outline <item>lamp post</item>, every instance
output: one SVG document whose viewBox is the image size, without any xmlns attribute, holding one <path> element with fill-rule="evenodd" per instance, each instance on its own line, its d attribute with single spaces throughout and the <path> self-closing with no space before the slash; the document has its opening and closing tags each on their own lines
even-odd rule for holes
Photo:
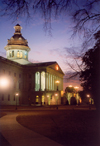
<svg viewBox="0 0 100 146">
<path fill-rule="evenodd" d="M 87 98 L 89 98 L 89 109 L 91 109 L 90 102 L 90 96 L 91 95 L 87 94 Z"/>
<path fill-rule="evenodd" d="M 18 93 L 14 94 L 16 95 L 16 111 L 17 109 L 17 98 L 19 94 Z"/>
<path fill-rule="evenodd" d="M 55 82 L 57 85 L 57 92 L 58 90 L 58 86 L 60 82 L 59 80 L 55 80 L 57 81 Z"/>
<path fill-rule="evenodd" d="M 78 91 L 79 87 L 76 86 L 74 87 L 76 94 L 77 106 L 79 102 L 78 95 Z"/>
</svg>

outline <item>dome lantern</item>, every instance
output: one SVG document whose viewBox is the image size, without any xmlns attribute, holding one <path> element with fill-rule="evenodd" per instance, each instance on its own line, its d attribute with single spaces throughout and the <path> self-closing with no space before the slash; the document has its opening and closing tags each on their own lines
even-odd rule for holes
<svg viewBox="0 0 100 146">
<path fill-rule="evenodd" d="M 28 53 L 30 50 L 30 48 L 29 48 L 27 40 L 22 36 L 21 31 L 22 28 L 18 23 L 15 27 L 14 25 L 15 32 L 13 36 L 9 39 L 8 38 L 8 42 L 4 49 L 6 50 L 6 55 L 8 59 L 14 60 L 19 59 L 23 59 L 28 60 Z"/>
</svg>

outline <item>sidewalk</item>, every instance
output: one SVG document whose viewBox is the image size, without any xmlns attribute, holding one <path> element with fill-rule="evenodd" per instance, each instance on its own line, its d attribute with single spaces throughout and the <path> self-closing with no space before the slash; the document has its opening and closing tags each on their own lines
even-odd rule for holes
<svg viewBox="0 0 100 146">
<path fill-rule="evenodd" d="M 1 133 L 9 143 L 10 144 L 12 145 L 10 146 L 61 146 L 63 145 L 59 144 L 52 140 L 39 134 L 34 132 L 34 131 L 28 129 L 19 124 L 16 120 L 16 116 L 19 114 L 16 113 L 8 113 L 7 115 L 1 118 L 0 119 L 0 131 Z"/>
</svg>

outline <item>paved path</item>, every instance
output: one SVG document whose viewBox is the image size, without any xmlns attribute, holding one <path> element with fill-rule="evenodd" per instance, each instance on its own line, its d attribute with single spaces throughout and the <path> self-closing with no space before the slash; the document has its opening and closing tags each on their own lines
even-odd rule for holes
<svg viewBox="0 0 100 146">
<path fill-rule="evenodd" d="M 19 114 L 16 113 L 8 113 L 7 115 L 1 118 L 0 119 L 0 131 L 5 138 L 11 145 L 12 146 L 61 146 L 63 145 L 59 144 L 52 140 L 39 134 L 35 133 L 35 132 L 28 129 L 19 124 L 16 120 L 16 116 Z"/>
</svg>

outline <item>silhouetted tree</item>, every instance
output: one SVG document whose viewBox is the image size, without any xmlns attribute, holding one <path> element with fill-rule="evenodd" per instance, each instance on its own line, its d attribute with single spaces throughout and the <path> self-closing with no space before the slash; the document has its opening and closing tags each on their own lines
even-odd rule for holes
<svg viewBox="0 0 100 146">
<path fill-rule="evenodd" d="M 74 87 L 66 87 L 65 89 L 65 93 L 69 92 L 70 93 L 74 93 L 75 91 Z"/>
<path fill-rule="evenodd" d="M 94 34 L 96 41 L 95 46 L 91 49 L 86 52 L 82 59 L 82 60 L 84 64 L 84 69 L 85 70 L 81 71 L 80 78 L 82 82 L 82 84 L 81 84 L 83 88 L 87 93 L 91 93 L 92 97 L 93 95 L 94 102 L 98 110 L 100 110 L 100 31 L 99 31 L 95 34 Z"/>
<path fill-rule="evenodd" d="M 60 15 L 61 16 L 66 16 L 66 20 L 67 19 L 67 15 L 71 16 L 72 19 L 75 24 L 74 29 L 74 33 L 79 32 L 80 30 L 84 31 L 85 35 L 86 38 L 86 36 L 88 37 L 100 27 L 100 0 L 61 0 L 2 0 L 0 6 L 1 6 L 0 11 L 1 16 L 6 15 L 11 16 L 9 17 L 16 21 L 17 17 L 22 17 L 30 19 L 34 17 L 34 14 L 39 14 L 45 21 L 45 28 L 48 29 L 48 25 L 46 24 L 52 24 L 51 23 L 51 18 L 58 19 Z M 50 26 L 52 25 L 49 25 L 49 30 L 50 28 Z"/>
</svg>

